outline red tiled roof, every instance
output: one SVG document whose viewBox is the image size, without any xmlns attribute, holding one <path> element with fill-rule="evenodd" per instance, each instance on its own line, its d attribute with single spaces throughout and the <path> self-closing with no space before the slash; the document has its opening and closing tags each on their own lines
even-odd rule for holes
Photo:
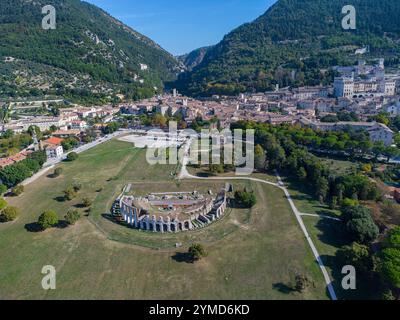
<svg viewBox="0 0 400 320">
<path fill-rule="evenodd" d="M 0 159 L 0 168 L 3 168 L 26 159 L 26 157 L 32 152 L 30 151 L 21 151 L 21 152 L 13 156 L 7 157 L 9 158 L 4 158 Z"/>
<path fill-rule="evenodd" d="M 63 140 L 63 139 L 55 137 L 52 137 L 44 141 L 45 144 L 47 144 L 60 145 Z"/>
</svg>

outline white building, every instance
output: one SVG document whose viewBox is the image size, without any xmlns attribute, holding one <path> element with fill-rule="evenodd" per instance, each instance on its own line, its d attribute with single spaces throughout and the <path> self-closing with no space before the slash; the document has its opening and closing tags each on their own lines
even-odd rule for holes
<svg viewBox="0 0 400 320">
<path fill-rule="evenodd" d="M 385 70 L 384 59 L 379 59 L 378 65 L 372 66 L 366 65 L 365 60 L 360 60 L 357 66 L 349 67 L 337 67 L 336 71 L 340 72 L 343 76 L 334 78 L 334 93 L 336 97 L 346 97 L 350 98 L 358 96 L 367 96 L 371 97 L 378 96 L 393 96 L 396 92 L 396 81 L 389 76 L 385 77 Z"/>
<path fill-rule="evenodd" d="M 343 97 L 352 98 L 354 95 L 354 78 L 350 77 L 338 77 L 334 79 L 334 95 L 337 97 Z"/>
<path fill-rule="evenodd" d="M 384 142 L 385 146 L 389 146 L 393 144 L 394 132 L 389 128 L 385 125 L 380 123 L 374 122 L 344 122 L 328 123 L 313 121 L 303 117 L 300 120 L 301 125 L 309 127 L 315 130 L 328 131 L 341 131 L 347 128 L 351 128 L 357 130 L 364 130 L 368 132 L 372 142 Z"/>
<path fill-rule="evenodd" d="M 70 123 L 70 128 L 73 130 L 81 130 L 81 131 L 86 129 L 88 126 L 86 121 L 80 120 L 75 120 Z"/>
<path fill-rule="evenodd" d="M 61 158 L 61 157 L 63 154 L 63 147 L 60 145 L 50 145 L 45 148 L 47 157 L 48 159 Z"/>
</svg>

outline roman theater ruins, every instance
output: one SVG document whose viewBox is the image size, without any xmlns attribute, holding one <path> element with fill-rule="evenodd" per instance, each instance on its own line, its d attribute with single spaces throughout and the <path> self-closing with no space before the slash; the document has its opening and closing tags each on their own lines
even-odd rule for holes
<svg viewBox="0 0 400 320">
<path fill-rule="evenodd" d="M 132 227 L 138 229 L 155 232 L 178 232 L 192 230 L 203 227 L 219 219 L 224 214 L 227 204 L 227 190 L 225 186 L 216 196 L 208 195 L 204 195 L 196 191 L 190 192 L 180 192 L 152 193 L 142 197 L 122 194 L 115 203 L 113 209 L 113 215 L 118 217 L 127 224 Z"/>
</svg>

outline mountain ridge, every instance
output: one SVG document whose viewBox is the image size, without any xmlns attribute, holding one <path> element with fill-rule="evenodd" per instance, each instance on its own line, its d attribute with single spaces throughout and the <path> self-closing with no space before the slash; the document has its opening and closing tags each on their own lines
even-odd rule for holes
<svg viewBox="0 0 400 320">
<path fill-rule="evenodd" d="M 106 97 L 122 94 L 129 98 L 137 98 L 146 97 L 162 91 L 164 81 L 174 80 L 179 70 L 179 63 L 174 57 L 152 40 L 129 27 L 110 15 L 106 11 L 86 2 L 78 0 L 1 0 L 0 5 L 0 68 L 2 75 L 0 79 L 0 97 L 16 91 L 18 96 L 37 94 L 65 95 L 84 100 L 99 100 L 91 97 L 106 101 Z M 44 30 L 40 27 L 43 16 L 40 9 L 45 5 L 51 5 L 56 8 L 57 24 L 55 30 Z M 30 62 L 37 69 L 41 69 L 40 73 L 32 73 L 29 67 Z M 66 71 L 71 77 L 63 76 Z M 29 66 L 21 69 L 22 64 Z"/>
<path fill-rule="evenodd" d="M 334 74 L 328 68 L 336 64 L 352 64 L 357 58 L 354 54 L 356 49 L 366 45 L 371 47 L 371 55 L 365 58 L 374 58 L 381 55 L 398 62 L 400 26 L 397 22 L 400 11 L 400 0 L 383 0 L 378 3 L 372 0 L 352 0 L 357 12 L 357 30 L 346 31 L 342 29 L 342 8 L 349 3 L 344 0 L 279 0 L 262 15 L 253 21 L 238 27 L 224 37 L 222 41 L 209 50 L 200 64 L 192 70 L 181 75 L 176 85 L 182 92 L 193 95 L 234 94 L 245 91 L 259 91 L 272 90 L 277 83 L 281 86 L 324 85 L 332 82 Z"/>
</svg>

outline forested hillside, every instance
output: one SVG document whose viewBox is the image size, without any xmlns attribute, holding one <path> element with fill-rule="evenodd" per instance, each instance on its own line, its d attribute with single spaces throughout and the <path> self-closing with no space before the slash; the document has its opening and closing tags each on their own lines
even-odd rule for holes
<svg viewBox="0 0 400 320">
<path fill-rule="evenodd" d="M 333 65 L 354 63 L 359 57 L 354 54 L 356 49 L 369 45 L 370 53 L 363 58 L 367 59 L 382 56 L 387 57 L 387 64 L 399 64 L 400 20 L 400 0 L 354 0 L 350 2 L 356 8 L 357 26 L 356 30 L 342 30 L 342 7 L 349 4 L 346 0 L 280 0 L 263 15 L 253 22 L 241 26 L 229 34 L 217 45 L 207 52 L 201 64 L 192 71 L 182 75 L 177 83 L 181 91 L 195 95 L 206 95 L 222 93 L 233 94 L 248 90 L 266 90 L 274 88 L 276 83 L 282 86 L 296 86 L 325 84 L 331 82 L 334 74 L 328 70 Z"/>
<path fill-rule="evenodd" d="M 128 27 L 95 6 L 79 0 L 0 0 L 0 96 L 36 96 L 44 94 L 63 95 L 75 99 L 88 101 L 105 99 L 119 93 L 134 98 L 151 95 L 163 88 L 163 81 L 173 80 L 178 70 L 177 60 L 151 40 Z M 42 7 L 46 5 L 53 5 L 56 10 L 56 30 L 42 30 Z"/>
</svg>

